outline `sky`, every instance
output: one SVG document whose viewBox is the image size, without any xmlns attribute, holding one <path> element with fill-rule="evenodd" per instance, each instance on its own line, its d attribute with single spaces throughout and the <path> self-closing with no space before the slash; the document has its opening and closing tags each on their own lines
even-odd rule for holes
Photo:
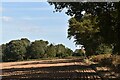
<svg viewBox="0 0 120 80">
<path fill-rule="evenodd" d="M 2 7 L 0 7 L 0 15 L 2 12 L 2 16 L 1 14 L 0 17 L 2 21 L 0 21 L 1 27 L 0 31 L 1 29 L 0 34 L 2 34 L 2 40 L 0 40 L 0 44 L 7 43 L 12 40 L 14 40 L 24 38 L 28 38 L 31 42 L 37 40 L 45 40 L 51 42 L 49 43 L 59 44 L 63 44 L 67 47 L 73 49 L 71 50 L 75 50 L 76 48 L 75 43 L 73 43 L 73 40 L 70 40 L 67 38 L 68 20 L 71 18 L 65 14 L 66 9 L 65 9 L 60 13 L 58 12 L 54 13 L 54 6 L 50 6 L 49 3 L 45 2 L 3 2 L 2 5 Z"/>
</svg>

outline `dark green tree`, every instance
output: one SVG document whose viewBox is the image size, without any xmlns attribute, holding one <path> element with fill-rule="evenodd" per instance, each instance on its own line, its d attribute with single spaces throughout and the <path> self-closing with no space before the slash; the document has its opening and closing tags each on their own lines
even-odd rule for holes
<svg viewBox="0 0 120 80">
<path fill-rule="evenodd" d="M 49 41 L 37 40 L 33 42 L 32 42 L 29 48 L 28 54 L 29 52 L 28 57 L 29 58 L 34 59 L 41 58 L 45 57 L 45 53 L 47 48 L 48 42 Z"/>
<path fill-rule="evenodd" d="M 103 38 L 104 39 L 104 43 L 109 44 L 113 44 L 114 48 L 113 52 L 116 53 L 120 53 L 120 37 L 119 39 L 120 31 L 120 26 L 119 28 L 120 22 L 120 2 L 98 2 L 100 3 L 96 2 L 92 3 L 93 2 L 50 2 L 49 1 L 50 5 L 54 5 L 55 7 L 56 12 L 60 12 L 65 8 L 67 9 L 66 14 L 70 16 L 74 16 L 74 17 L 77 21 L 81 20 L 81 19 L 83 15 L 81 13 L 82 11 L 86 11 L 87 14 L 91 14 L 91 15 L 96 17 L 97 15 L 97 21 L 99 26 L 98 26 L 100 30 L 99 36 Z"/>
<path fill-rule="evenodd" d="M 0 62 L 2 62 L 2 55 L 3 57 L 2 50 L 2 45 L 0 45 Z"/>
<path fill-rule="evenodd" d="M 108 53 L 111 54 L 112 52 L 112 45 L 105 44 L 101 44 L 97 47 L 96 52 L 96 54 L 104 54 Z"/>
<path fill-rule="evenodd" d="M 73 56 L 84 56 L 84 54 L 82 50 L 80 49 L 76 49 L 74 52 Z"/>
<path fill-rule="evenodd" d="M 78 21 L 74 18 L 71 18 L 69 21 L 68 36 L 69 40 L 70 39 L 73 37 L 74 38 L 77 45 L 81 45 L 81 44 L 85 46 L 86 48 L 87 53 L 91 53 L 91 54 L 95 53 L 90 51 L 95 51 L 96 49 L 102 41 L 101 36 L 100 38 L 99 33 L 100 31 L 96 21 L 96 17 L 91 16 L 90 14 L 87 14 L 85 15 L 81 18 L 82 19 Z"/>
<path fill-rule="evenodd" d="M 29 50 L 28 50 L 30 46 L 30 40 L 29 40 L 26 38 L 21 38 L 22 43 L 23 41 L 24 46 L 26 49 L 26 51 L 24 59 L 27 59 L 29 55 L 29 51 L 28 53 Z"/>
<path fill-rule="evenodd" d="M 6 45 L 5 53 L 4 53 L 7 60 L 8 61 L 14 61 L 19 60 L 23 60 L 25 56 L 26 51 L 27 53 L 26 48 L 24 44 L 21 40 L 13 40 L 8 43 Z"/>
<path fill-rule="evenodd" d="M 66 57 L 66 49 L 64 45 L 63 44 L 59 44 L 57 45 L 56 46 L 56 52 L 57 50 L 56 57 L 57 57 L 61 58 Z"/>
<path fill-rule="evenodd" d="M 47 47 L 46 53 L 48 58 L 49 57 L 56 57 L 56 52 L 57 54 L 56 49 L 55 45 L 51 44 Z"/>
<path fill-rule="evenodd" d="M 26 48 L 29 46 L 30 46 L 30 40 L 29 40 L 26 38 L 21 38 L 21 40 Z"/>
<path fill-rule="evenodd" d="M 5 52 L 6 48 L 6 44 L 2 44 L 0 47 L 1 51 L 1 59 L 2 61 L 6 61 L 6 56 L 5 54 L 6 50 Z"/>
<path fill-rule="evenodd" d="M 73 51 L 69 48 L 66 48 L 66 53 L 65 51 L 66 56 L 64 57 L 72 56 L 73 55 Z"/>
</svg>

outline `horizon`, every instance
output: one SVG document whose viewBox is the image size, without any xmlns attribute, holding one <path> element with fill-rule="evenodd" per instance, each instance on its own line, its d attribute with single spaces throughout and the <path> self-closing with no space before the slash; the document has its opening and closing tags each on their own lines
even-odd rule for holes
<svg viewBox="0 0 120 80">
<path fill-rule="evenodd" d="M 18 39 L 25 38 L 29 39 L 30 41 L 41 40 L 45 40 L 50 42 L 51 43 L 59 44 L 63 44 L 67 47 L 73 50 L 77 49 L 78 48 L 73 41 L 73 39 L 69 40 L 67 37 L 68 21 L 70 18 L 70 16 L 67 16 L 65 13 L 66 9 L 59 13 L 60 12 L 52 12 L 54 11 L 54 7 L 52 6 L 47 2 L 3 2 L 2 5 L 2 16 L 0 17 L 2 20 L 2 41 L 0 41 L 0 44 L 4 44 L 9 42 L 9 41 Z"/>
</svg>

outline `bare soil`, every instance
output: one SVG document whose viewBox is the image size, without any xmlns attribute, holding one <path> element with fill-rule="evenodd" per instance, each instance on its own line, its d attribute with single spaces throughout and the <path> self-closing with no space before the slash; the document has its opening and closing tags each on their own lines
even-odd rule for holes
<svg viewBox="0 0 120 80">
<path fill-rule="evenodd" d="M 86 63 L 81 59 L 55 59 L 53 60 L 45 60 L 33 61 L 29 61 L 13 62 L 6 62 L 0 63 L 1 66 L 0 69 L 2 72 L 0 74 L 2 78 L 2 80 L 22 80 L 20 79 L 29 80 L 85 80 L 83 79 L 90 80 L 102 80 L 114 79 L 118 80 L 119 78 L 116 74 L 109 69 L 110 68 L 100 66 L 97 64 L 90 64 Z"/>
</svg>

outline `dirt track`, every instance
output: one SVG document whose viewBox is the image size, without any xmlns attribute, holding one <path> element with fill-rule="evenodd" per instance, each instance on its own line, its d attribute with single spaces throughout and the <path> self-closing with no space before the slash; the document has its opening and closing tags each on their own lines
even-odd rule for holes
<svg viewBox="0 0 120 80">
<path fill-rule="evenodd" d="M 118 78 L 114 75 L 115 76 L 110 76 L 113 73 L 111 73 L 109 68 L 101 67 L 99 69 L 99 66 L 94 64 L 90 65 L 85 63 L 80 59 L 58 59 L 54 60 L 48 60 L 32 61 L 16 62 L 1 63 L 2 65 L 1 71 L 2 70 L 1 76 L 3 77 L 2 80 L 8 80 L 12 79 L 11 80 L 23 79 L 27 80 L 25 79 L 33 80 L 31 79 L 36 80 L 36 79 L 40 80 L 103 80 L 104 78 L 104 80 L 108 79 L 106 80 L 113 79 L 111 80 L 115 79 L 117 80 Z M 101 74 L 107 74 L 108 76 L 105 76 Z M 104 71 L 104 73 L 99 72 L 101 71 Z"/>
</svg>

